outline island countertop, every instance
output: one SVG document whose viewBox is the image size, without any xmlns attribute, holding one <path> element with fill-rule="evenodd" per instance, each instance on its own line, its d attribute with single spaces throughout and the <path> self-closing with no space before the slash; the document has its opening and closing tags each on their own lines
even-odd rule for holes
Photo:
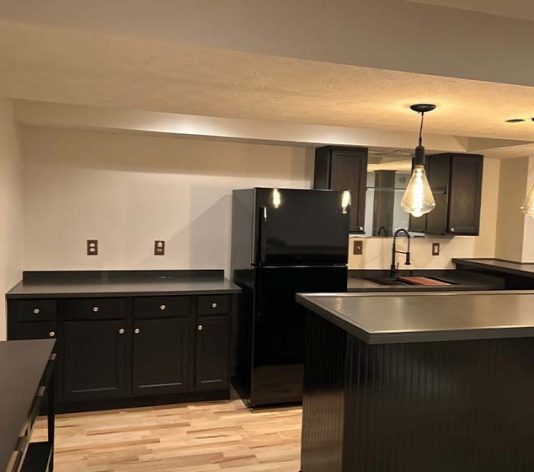
<svg viewBox="0 0 534 472">
<path fill-rule="evenodd" d="M 306 307 L 368 344 L 379 344 L 490 339 L 524 337 L 534 337 L 534 291 L 501 291 L 499 292 L 466 292 L 391 294 L 297 294 L 297 301 Z"/>
</svg>

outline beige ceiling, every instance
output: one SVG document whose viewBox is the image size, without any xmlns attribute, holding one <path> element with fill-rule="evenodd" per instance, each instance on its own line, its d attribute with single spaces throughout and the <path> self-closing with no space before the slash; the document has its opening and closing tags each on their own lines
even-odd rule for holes
<svg viewBox="0 0 534 472">
<path fill-rule="evenodd" d="M 504 123 L 505 119 L 515 117 L 534 118 L 534 88 L 425 75 L 213 49 L 56 28 L 0 22 L 0 95 L 24 99 L 227 117 L 355 127 L 413 130 L 417 128 L 418 117 L 407 108 L 414 102 L 435 102 L 439 108 L 427 117 L 426 128 L 431 133 L 534 141 L 534 122 L 512 125 Z"/>
<path fill-rule="evenodd" d="M 512 18 L 524 20 L 534 21 L 534 2 L 531 0 L 409 0 L 414 2 L 454 8 Z"/>
</svg>

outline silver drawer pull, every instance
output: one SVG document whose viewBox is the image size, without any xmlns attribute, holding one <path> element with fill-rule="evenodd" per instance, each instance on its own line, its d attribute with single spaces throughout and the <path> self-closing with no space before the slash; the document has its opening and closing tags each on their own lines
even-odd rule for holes
<svg viewBox="0 0 534 472">
<path fill-rule="evenodd" d="M 40 314 L 40 310 L 39 308 L 35 308 L 32 310 L 33 314 L 37 315 Z"/>
<path fill-rule="evenodd" d="M 125 329 L 124 328 L 120 328 L 118 332 L 119 332 L 120 335 L 123 335 L 125 333 Z"/>
<path fill-rule="evenodd" d="M 160 304 L 160 310 L 162 311 L 166 310 L 166 305 L 162 304 L 161 306 Z"/>
<path fill-rule="evenodd" d="M 139 334 L 140 333 L 140 329 L 139 328 L 135 328 L 134 332 L 135 334 Z"/>
<path fill-rule="evenodd" d="M 49 333 L 49 337 L 53 337 L 51 338 L 55 337 L 56 334 L 55 331 L 50 331 Z"/>
<path fill-rule="evenodd" d="M 99 308 L 98 306 L 94 306 L 92 309 L 92 311 L 96 313 L 99 312 Z"/>
<path fill-rule="evenodd" d="M 214 301 L 211 305 L 212 308 L 217 308 L 218 304 L 215 302 Z"/>
<path fill-rule="evenodd" d="M 203 329 L 203 325 L 198 325 L 197 328 L 198 331 L 202 331 Z"/>
</svg>

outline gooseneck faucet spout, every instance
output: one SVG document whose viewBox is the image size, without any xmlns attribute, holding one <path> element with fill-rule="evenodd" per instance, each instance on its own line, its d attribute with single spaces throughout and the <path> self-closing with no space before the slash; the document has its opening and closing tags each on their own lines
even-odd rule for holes
<svg viewBox="0 0 534 472">
<path fill-rule="evenodd" d="M 390 269 L 390 274 L 391 278 L 394 278 L 398 272 L 398 265 L 396 261 L 396 254 L 405 254 L 405 265 L 411 265 L 411 255 L 410 251 L 411 237 L 408 231 L 403 228 L 401 228 L 394 232 L 393 238 L 392 253 L 392 257 Z M 396 245 L 396 239 L 401 233 L 405 234 L 408 241 L 407 250 L 405 251 L 401 251 L 397 250 Z"/>
</svg>

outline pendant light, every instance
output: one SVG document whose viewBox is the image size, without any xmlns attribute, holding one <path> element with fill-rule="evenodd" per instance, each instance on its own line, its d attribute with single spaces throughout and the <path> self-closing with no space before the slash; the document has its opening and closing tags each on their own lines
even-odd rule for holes
<svg viewBox="0 0 534 472">
<path fill-rule="evenodd" d="M 531 217 L 534 218 L 534 184 L 532 184 L 529 191 L 526 196 L 522 206 L 520 208 L 522 212 L 526 215 Z"/>
<path fill-rule="evenodd" d="M 415 150 L 415 154 L 413 162 L 413 168 L 411 177 L 401 201 L 401 206 L 405 211 L 413 216 L 418 218 L 431 211 L 435 208 L 436 204 L 426 175 L 425 164 L 425 149 L 422 144 L 422 135 L 425 113 L 434 110 L 437 106 L 430 104 L 417 104 L 410 107 L 413 111 L 421 114 L 421 119 L 418 145 Z"/>
</svg>

